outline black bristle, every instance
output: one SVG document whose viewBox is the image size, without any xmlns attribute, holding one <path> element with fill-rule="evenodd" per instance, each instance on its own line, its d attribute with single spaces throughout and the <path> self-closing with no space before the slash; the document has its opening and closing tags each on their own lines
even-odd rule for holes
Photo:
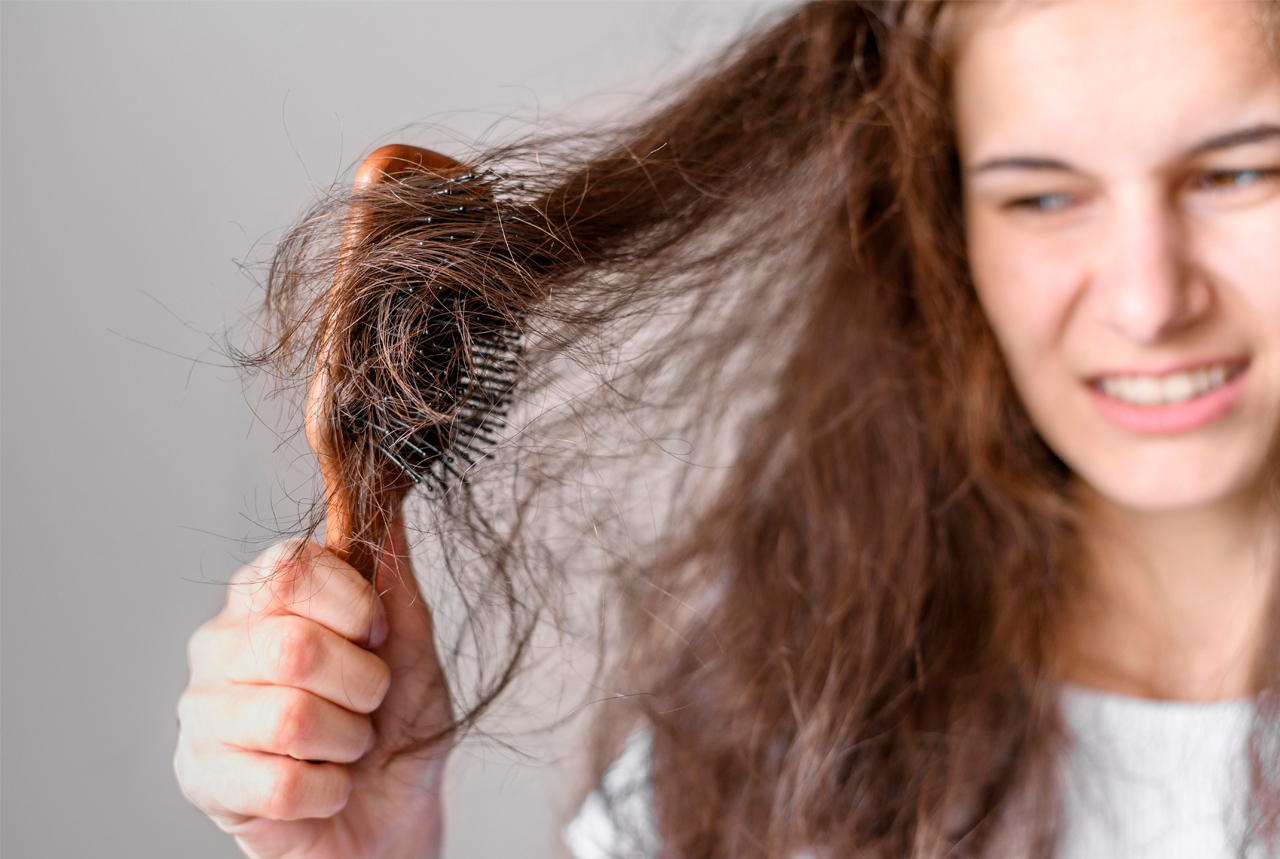
<svg viewBox="0 0 1280 859">
<path fill-rule="evenodd" d="M 360 294 L 369 298 L 361 316 L 367 325 L 380 327 L 373 341 L 381 344 L 381 332 L 408 332 L 409 344 L 397 343 L 398 353 L 407 356 L 405 365 L 387 366 L 387 350 L 370 347 L 368 356 L 351 361 L 364 383 L 385 393 L 371 401 L 359 399 L 358 393 L 340 406 L 343 427 L 354 438 L 375 434 L 372 440 L 391 465 L 418 484 L 443 491 L 455 480 L 465 482 L 467 471 L 496 445 L 520 366 L 521 340 L 518 318 L 485 302 L 483 290 L 453 285 L 452 273 L 425 279 L 423 271 L 450 271 L 463 264 L 458 255 L 483 244 L 484 227 L 503 218 L 493 195 L 494 176 L 470 172 L 448 178 L 426 175 L 403 179 L 401 184 L 425 190 L 430 197 L 444 198 L 411 220 L 417 226 L 410 235 L 383 237 L 379 240 L 413 248 L 406 263 L 400 251 L 383 257 L 371 253 L 369 266 L 361 273 Z M 448 235 L 431 232 L 447 225 Z M 414 390 L 403 390 L 407 377 Z M 415 402 L 432 409 L 427 414 Z"/>
</svg>

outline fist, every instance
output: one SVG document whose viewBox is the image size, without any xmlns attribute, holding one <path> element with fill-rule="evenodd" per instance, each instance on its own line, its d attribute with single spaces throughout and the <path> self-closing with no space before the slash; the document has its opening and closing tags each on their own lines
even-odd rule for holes
<svg viewBox="0 0 1280 859">
<path fill-rule="evenodd" d="M 415 740 L 441 733 L 451 722 L 449 699 L 434 647 L 430 615 L 419 594 L 409 561 L 402 523 L 396 519 L 380 562 L 375 587 L 339 558 L 314 543 L 293 541 L 275 546 L 234 576 L 223 611 L 194 632 L 189 645 L 190 683 L 178 703 L 180 734 L 174 762 L 179 784 L 189 800 L 231 834 L 250 857 L 420 857 L 438 854 L 441 833 L 440 782 L 448 741 L 405 755 L 391 755 Z"/>
</svg>

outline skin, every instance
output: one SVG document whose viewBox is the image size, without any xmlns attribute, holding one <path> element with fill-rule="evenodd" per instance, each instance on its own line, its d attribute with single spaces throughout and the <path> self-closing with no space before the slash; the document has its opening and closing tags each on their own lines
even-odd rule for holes
<svg viewBox="0 0 1280 859">
<path fill-rule="evenodd" d="M 429 736 L 448 721 L 451 707 L 433 641 L 431 618 L 413 576 L 402 521 L 395 520 L 378 572 L 376 590 L 348 565 L 315 543 L 276 545 L 235 575 L 223 611 L 196 631 L 189 644 L 191 681 L 179 702 L 180 735 L 174 763 L 180 785 L 188 799 L 234 837 L 245 854 L 256 859 L 284 857 L 315 859 L 427 859 L 438 856 L 442 839 L 440 783 L 448 748 L 443 743 L 414 755 L 390 757 L 408 739 Z"/>
<path fill-rule="evenodd" d="M 1267 502 L 1268 465 L 1280 408 L 1280 72 L 1262 37 L 1255 3 L 1149 2 L 1019 4 L 990 11 L 956 57 L 954 106 L 964 183 L 967 236 L 974 282 L 1020 397 L 1046 443 L 1072 468 L 1083 516 L 1087 562 L 1081 591 L 1064 621 L 1063 679 L 1096 688 L 1151 698 L 1207 700 L 1247 696 L 1277 567 L 1275 507 Z M 1127 430 L 1105 418 L 1090 394 L 1090 382 L 1106 372 L 1157 371 L 1225 357 L 1248 359 L 1241 396 L 1228 413 L 1205 427 L 1161 435 Z M 1225 140 L 1227 134 L 1266 127 L 1273 130 Z"/>
<path fill-rule="evenodd" d="M 957 56 L 955 102 L 973 278 L 1020 395 L 1040 433 L 1076 474 L 1088 560 L 1079 597 L 1064 619 L 1063 678 L 1086 686 L 1146 697 L 1201 700 L 1247 695 L 1278 559 L 1276 515 L 1264 503 L 1268 457 L 1280 408 L 1280 136 L 1189 154 L 1211 137 L 1269 122 L 1280 128 L 1280 75 L 1259 38 L 1252 2 L 1156 2 L 1003 5 L 978 25 Z M 395 523 L 374 589 L 348 566 L 316 544 L 276 546 L 236 575 L 224 610 L 194 633 L 190 646 L 191 682 L 179 703 L 180 731 L 175 767 L 183 792 L 254 858 L 437 857 L 441 838 L 440 778 L 446 745 L 390 760 L 406 736 L 426 736 L 448 720 L 449 702 L 432 639 L 431 617 L 417 590 L 400 521 Z M 1208 356 L 1248 358 L 1243 394 L 1227 415 L 1201 429 L 1153 438 L 1121 429 L 1101 417 L 1086 386 L 1102 370 L 1156 368 Z M 990 164 L 1008 158 L 1039 159 L 1037 169 Z"/>
</svg>

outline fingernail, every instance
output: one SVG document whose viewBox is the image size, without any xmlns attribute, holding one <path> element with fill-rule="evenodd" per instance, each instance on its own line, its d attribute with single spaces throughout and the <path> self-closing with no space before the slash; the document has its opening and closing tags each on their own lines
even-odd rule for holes
<svg viewBox="0 0 1280 859">
<path fill-rule="evenodd" d="M 378 647 L 385 643 L 389 634 L 389 624 L 384 607 L 379 606 L 379 610 L 375 616 L 373 629 L 369 639 L 371 647 Z"/>
</svg>

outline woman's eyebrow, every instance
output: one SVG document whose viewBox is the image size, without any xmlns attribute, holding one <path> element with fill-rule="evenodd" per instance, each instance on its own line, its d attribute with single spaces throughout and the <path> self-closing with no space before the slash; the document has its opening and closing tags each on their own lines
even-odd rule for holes
<svg viewBox="0 0 1280 859">
<path fill-rule="evenodd" d="M 1242 145 L 1250 144 L 1274 138 L 1280 138 L 1280 125 L 1268 123 L 1264 123 L 1239 129 L 1215 136 L 1198 144 L 1190 149 L 1185 156 L 1189 158 L 1210 152 Z"/>
<path fill-rule="evenodd" d="M 1003 169 L 1036 170 L 1044 170 L 1077 172 L 1075 168 L 1066 162 L 1052 158 L 1029 156 L 1009 156 L 989 159 L 980 163 L 969 169 L 969 175 Z"/>
<path fill-rule="evenodd" d="M 1193 146 L 1183 154 L 1182 158 L 1191 158 L 1215 151 L 1280 138 L 1280 124 L 1262 123 L 1216 135 Z M 968 170 L 969 175 L 1003 169 L 1078 172 L 1077 168 L 1059 159 L 1034 156 L 1001 156 L 983 161 Z"/>
</svg>

